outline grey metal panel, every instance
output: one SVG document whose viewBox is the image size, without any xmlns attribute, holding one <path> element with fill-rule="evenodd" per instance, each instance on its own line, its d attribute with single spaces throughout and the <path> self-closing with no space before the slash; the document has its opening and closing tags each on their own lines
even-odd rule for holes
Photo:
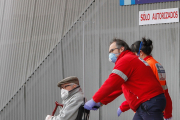
<svg viewBox="0 0 180 120">
<path fill-rule="evenodd" d="M 2 27 L 4 14 L 4 9 L 5 5 L 4 7 L 5 1 L 6 0 L 1 0 L 0 3 L 0 19 L 1 17 L 0 22 L 0 37 L 1 35 Z"/>
<path fill-rule="evenodd" d="M 47 114 L 51 114 L 55 106 L 55 101 L 62 102 L 60 99 L 60 91 L 58 87 L 57 88 L 57 84 L 62 78 L 62 63 L 61 59 L 62 57 L 59 48 L 56 48 L 45 60 L 42 64 L 34 73 L 27 83 L 26 86 L 26 120 L 37 119 L 45 119 L 45 118 Z"/>
<path fill-rule="evenodd" d="M 66 2 L 67 6 L 66 4 L 67 8 L 66 6 L 66 12 L 64 24 L 64 28 L 63 35 L 65 35 L 73 25 L 76 20 L 79 19 L 80 15 L 81 17 L 82 15 L 87 8 L 94 0 L 73 0 L 75 1 L 70 0 L 66 0 L 67 4 Z"/>
<path fill-rule="evenodd" d="M 62 79 L 62 63 L 61 48 L 61 44 L 57 44 L 59 45 L 53 50 L 53 52 L 48 55 L 44 61 L 34 73 L 31 78 L 27 81 L 26 88 L 26 120 L 37 119 L 44 119 L 47 114 L 51 114 L 55 106 L 54 102 L 56 101 L 61 102 L 60 97 L 60 91 L 58 87 L 57 86 L 57 82 Z"/>
<path fill-rule="evenodd" d="M 0 23 L 1 27 L 0 31 L 1 47 L 1 56 L 3 56 L 0 63 L 1 67 L 1 82 L 0 91 L 2 91 L 0 95 L 1 100 L 0 104 L 0 108 L 2 108 L 22 85 L 32 73 L 39 65 L 47 55 L 55 46 L 61 39 L 64 29 L 69 29 L 72 25 L 79 17 L 91 2 L 92 0 L 85 1 L 81 0 L 70 2 L 70 4 L 66 4 L 66 0 L 22 0 L 17 1 L 11 0 L 0 0 L 0 17 L 1 15 Z M 71 7 L 71 10 L 68 12 L 64 11 L 67 5 Z M 66 13 L 71 16 L 70 22 L 68 17 L 64 19 Z M 62 25 L 66 22 L 66 26 Z M 3 97 L 5 93 L 6 97 Z"/>
<path fill-rule="evenodd" d="M 25 27 L 26 21 L 25 23 L 26 16 L 23 14 L 27 12 L 27 9 L 28 1 L 26 2 L 22 2 L 6 0 L 4 8 L 4 14 L 2 27 L 1 36 L 1 46 L 7 49 L 2 49 L 3 52 L 3 56 L 1 60 L 1 65 L 2 65 L 5 67 L 1 68 L 4 72 L 2 77 L 1 75 L 1 80 L 4 81 L 3 87 L 1 91 L 4 91 L 1 93 L 6 94 L 6 97 L 2 97 L 1 106 L 0 104 L 1 107 L 8 102 L 8 101 L 15 93 L 20 87 L 22 84 L 25 78 L 25 72 L 24 72 L 26 68 L 22 65 L 24 65 L 22 61 L 24 60 L 24 56 L 22 52 L 24 52 L 24 54 L 27 54 L 25 48 L 24 50 L 24 46 L 26 48 L 27 47 L 23 45 L 23 39 L 25 32 Z M 17 6 L 17 8 L 14 8 L 14 6 Z M 18 6 L 21 5 L 21 7 Z M 22 75 L 19 74 L 21 73 Z"/>
<path fill-rule="evenodd" d="M 17 96 L 14 96 L 12 100 L 7 104 L 2 112 L 0 112 L 0 119 L 3 120 L 13 120 L 11 119 L 16 120 L 23 120 L 25 119 L 25 115 L 24 102 L 24 87 L 22 87 L 22 89 L 18 92 L 19 93 L 15 95 Z"/>
</svg>

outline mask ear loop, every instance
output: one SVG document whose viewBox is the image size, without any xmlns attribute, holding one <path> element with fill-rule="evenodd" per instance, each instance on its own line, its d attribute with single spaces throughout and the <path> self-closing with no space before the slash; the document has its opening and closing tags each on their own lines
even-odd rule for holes
<svg viewBox="0 0 180 120">
<path fill-rule="evenodd" d="M 142 47 L 143 43 L 142 41 L 141 41 L 138 53 L 138 56 L 140 56 L 140 51 Z"/>
<path fill-rule="evenodd" d="M 74 83 L 69 84 L 72 86 L 72 85 L 76 85 L 78 86 L 73 89 L 68 92 L 70 92 L 74 90 L 75 89 L 79 88 L 81 86 Z"/>
</svg>

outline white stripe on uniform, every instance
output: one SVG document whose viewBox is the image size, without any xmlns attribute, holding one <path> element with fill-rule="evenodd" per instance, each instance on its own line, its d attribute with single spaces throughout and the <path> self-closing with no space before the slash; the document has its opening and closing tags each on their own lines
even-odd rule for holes
<svg viewBox="0 0 180 120">
<path fill-rule="evenodd" d="M 116 74 L 119 75 L 123 80 L 124 78 L 125 83 L 127 81 L 128 77 L 122 72 L 119 70 L 115 69 L 111 72 Z"/>
</svg>

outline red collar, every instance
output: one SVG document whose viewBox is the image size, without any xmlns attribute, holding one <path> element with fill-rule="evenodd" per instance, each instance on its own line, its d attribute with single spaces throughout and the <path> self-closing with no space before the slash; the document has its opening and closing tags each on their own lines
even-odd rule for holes
<svg viewBox="0 0 180 120">
<path fill-rule="evenodd" d="M 153 56 L 149 55 L 143 59 L 145 60 L 145 61 L 149 58 Z"/>
<path fill-rule="evenodd" d="M 126 50 L 122 52 L 118 57 L 115 63 L 126 54 L 132 51 L 129 50 Z"/>
</svg>

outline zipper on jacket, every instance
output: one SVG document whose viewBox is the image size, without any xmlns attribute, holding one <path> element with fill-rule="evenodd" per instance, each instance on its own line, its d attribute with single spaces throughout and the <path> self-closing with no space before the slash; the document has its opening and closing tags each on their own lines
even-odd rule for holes
<svg viewBox="0 0 180 120">
<path fill-rule="evenodd" d="M 129 90 L 129 92 L 133 94 L 138 100 L 139 98 L 139 97 Z"/>
</svg>

